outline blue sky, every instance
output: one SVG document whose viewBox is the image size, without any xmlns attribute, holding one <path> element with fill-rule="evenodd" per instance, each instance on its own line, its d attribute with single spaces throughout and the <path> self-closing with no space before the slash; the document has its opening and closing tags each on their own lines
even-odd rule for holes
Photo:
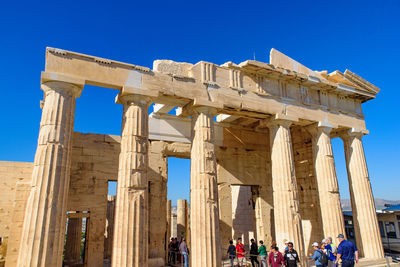
<svg viewBox="0 0 400 267">
<path fill-rule="evenodd" d="M 239 63 L 255 56 L 257 60 L 268 62 L 269 50 L 274 47 L 312 69 L 333 71 L 349 69 L 381 88 L 376 100 L 365 103 L 363 107 L 370 135 L 363 138 L 375 198 L 400 199 L 398 191 L 400 187 L 400 164 L 398 154 L 400 147 L 397 136 L 400 130 L 398 115 L 398 72 L 400 33 L 400 1 L 380 1 L 200 1 L 126 1 L 3 1 L 0 8 L 0 52 L 2 63 L 0 67 L 1 87 L 0 106 L 1 117 L 0 146 L 0 160 L 33 161 L 36 145 L 41 112 L 39 102 L 42 98 L 40 87 L 40 72 L 44 69 L 45 47 L 50 46 L 150 67 L 154 59 L 168 59 L 193 63 L 203 60 L 221 64 L 227 61 Z M 75 131 L 116 134 L 120 133 L 122 110 L 120 105 L 114 104 L 115 90 L 87 86 L 77 104 L 75 126 Z M 169 159 L 170 188 L 170 199 L 188 198 L 189 161 Z M 342 197 L 348 198 L 348 188 L 342 142 L 335 139 L 333 144 Z"/>
</svg>

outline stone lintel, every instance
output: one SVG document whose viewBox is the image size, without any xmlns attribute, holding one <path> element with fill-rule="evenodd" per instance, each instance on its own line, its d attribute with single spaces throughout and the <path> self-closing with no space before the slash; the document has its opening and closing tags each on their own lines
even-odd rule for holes
<svg viewBox="0 0 400 267">
<path fill-rule="evenodd" d="M 212 108 L 216 110 L 221 109 L 223 109 L 223 104 L 218 102 L 214 102 L 207 100 L 206 100 L 199 98 L 195 98 L 193 102 L 193 106 L 194 108 L 199 107 L 205 107 Z"/>
<path fill-rule="evenodd" d="M 80 212 L 76 213 L 68 213 L 67 216 L 69 218 L 86 218 L 90 217 L 90 213 L 88 212 L 86 213 Z"/>
</svg>

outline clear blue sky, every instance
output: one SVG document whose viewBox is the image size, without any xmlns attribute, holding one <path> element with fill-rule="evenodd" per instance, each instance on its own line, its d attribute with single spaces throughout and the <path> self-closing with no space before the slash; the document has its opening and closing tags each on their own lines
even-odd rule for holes
<svg viewBox="0 0 400 267">
<path fill-rule="evenodd" d="M 3 1 L 0 10 L 1 93 L 0 98 L 1 124 L 0 139 L 0 160 L 33 161 L 37 140 L 41 111 L 38 104 L 42 97 L 40 86 L 40 72 L 44 69 L 45 47 L 50 46 L 150 67 L 154 59 L 168 59 L 193 63 L 203 60 L 221 64 L 229 60 L 238 63 L 256 56 L 257 60 L 268 62 L 269 50 L 273 47 L 292 57 L 312 69 L 333 71 L 337 69 L 343 71 L 348 68 L 381 88 L 376 100 L 365 103 L 363 107 L 370 135 L 364 138 L 365 150 L 375 197 L 390 199 L 399 199 L 400 178 L 399 143 L 398 135 L 400 131 L 397 93 L 399 88 L 400 1 L 379 1 L 212 1 L 126 1 Z M 115 90 L 87 86 L 77 104 L 75 126 L 75 131 L 116 134 L 120 133 L 122 111 L 120 105 L 114 104 Z M 181 182 L 189 179 L 189 161 L 169 159 L 170 189 L 169 197 L 173 199 L 188 197 L 189 184 Z M 341 140 L 334 140 L 334 150 L 342 197 L 348 198 L 348 187 Z"/>
</svg>

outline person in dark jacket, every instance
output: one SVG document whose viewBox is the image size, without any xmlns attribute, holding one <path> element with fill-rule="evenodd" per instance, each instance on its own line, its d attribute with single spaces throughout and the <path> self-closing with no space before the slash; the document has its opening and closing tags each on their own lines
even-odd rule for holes
<svg viewBox="0 0 400 267">
<path fill-rule="evenodd" d="M 230 244 L 227 251 L 228 256 L 230 260 L 230 266 L 233 267 L 234 267 L 234 260 L 236 256 L 236 248 L 233 244 L 233 241 L 231 240 L 230 239 L 229 244 Z"/>
<path fill-rule="evenodd" d="M 258 249 L 257 244 L 254 239 L 251 239 L 250 256 L 251 263 L 253 267 L 257 266 L 255 264 L 256 262 L 258 267 L 259 266 L 259 262 L 257 258 L 258 253 Z"/>
<path fill-rule="evenodd" d="M 284 257 L 285 265 L 287 267 L 295 267 L 298 265 L 300 265 L 300 262 L 298 254 L 296 250 L 294 250 L 292 242 L 288 242 L 288 249 L 289 250 L 285 251 Z"/>
</svg>

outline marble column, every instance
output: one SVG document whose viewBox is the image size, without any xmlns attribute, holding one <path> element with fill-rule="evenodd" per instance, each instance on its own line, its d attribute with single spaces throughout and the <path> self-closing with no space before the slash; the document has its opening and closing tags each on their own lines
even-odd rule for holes
<svg viewBox="0 0 400 267">
<path fill-rule="evenodd" d="M 169 240 L 170 242 L 171 234 L 171 215 L 172 217 L 171 210 L 172 206 L 171 204 L 171 200 L 167 200 L 167 219 L 166 217 L 167 225 L 167 234 L 166 239 L 167 237 L 167 242 L 166 246 L 168 246 Z"/>
<path fill-rule="evenodd" d="M 341 206 L 340 197 L 333 153 L 330 135 L 332 128 L 321 123 L 317 126 L 312 126 L 307 128 L 312 136 L 313 154 L 319 199 L 324 237 L 330 237 L 334 238 L 340 233 L 345 234 L 344 220 Z"/>
<path fill-rule="evenodd" d="M 112 258 L 112 266 L 116 267 L 123 266 L 148 266 L 148 176 L 147 172 L 148 166 L 148 116 L 149 98 L 137 95 L 126 95 L 118 98 L 123 105 L 123 115 L 121 139 L 121 149 L 119 161 L 119 167 L 115 217 L 113 249 Z"/>
<path fill-rule="evenodd" d="M 301 260 L 304 265 L 306 261 L 302 229 L 302 224 L 299 207 L 299 203 L 296 178 L 290 128 L 291 122 L 286 120 L 272 120 L 268 125 L 270 136 L 271 156 L 272 180 L 273 194 L 274 212 L 275 234 L 277 244 L 280 250 L 284 248 L 284 241 L 285 239 L 293 242 L 296 250 L 298 251 Z"/>
<path fill-rule="evenodd" d="M 353 220 L 355 227 L 357 245 L 364 257 L 374 259 L 384 257 L 382 242 L 379 230 L 374 201 L 369 175 L 362 142 L 362 133 L 356 132 L 355 130 L 351 130 L 341 136 L 344 143 L 346 161 L 349 183 L 350 194 L 352 203 Z"/>
<path fill-rule="evenodd" d="M 108 195 L 107 197 L 107 201 L 106 222 L 106 233 L 104 241 L 104 259 L 110 260 L 108 261 L 111 262 L 112 253 L 113 245 L 113 239 L 114 233 L 113 235 L 114 227 L 115 208 L 116 196 L 114 195 Z"/>
<path fill-rule="evenodd" d="M 167 264 L 168 260 L 168 246 L 170 242 L 171 238 L 171 210 L 172 206 L 171 204 L 171 200 L 167 200 L 166 207 L 167 207 L 166 220 L 167 227 L 166 228 L 166 234 L 165 251 L 166 251 L 165 256 L 165 261 Z"/>
<path fill-rule="evenodd" d="M 177 229 L 178 239 L 179 241 L 182 237 L 186 238 L 187 230 L 187 209 L 186 200 L 184 199 L 178 199 L 177 202 Z"/>
<path fill-rule="evenodd" d="M 68 218 L 67 234 L 65 252 L 64 261 L 67 263 L 77 264 L 80 260 L 81 241 L 82 235 L 81 237 L 82 231 L 82 218 Z"/>
<path fill-rule="evenodd" d="M 219 225 L 218 193 L 216 163 L 214 137 L 214 122 L 213 120 L 214 110 L 206 107 L 195 107 L 192 116 L 192 137 L 191 160 L 190 209 L 191 254 L 196 256 L 191 257 L 191 267 L 200 267 L 208 266 L 216 267 L 221 266 L 220 236 Z"/>
<path fill-rule="evenodd" d="M 40 126 L 37 150 L 35 155 L 30 194 L 27 201 L 18 259 L 18 266 L 24 267 L 29 266 L 61 266 L 62 262 L 66 223 L 66 204 L 70 179 L 69 174 L 70 162 L 71 139 L 73 128 L 76 98 L 80 95 L 83 87 L 63 82 L 54 81 L 41 84 L 44 91 L 44 101 Z"/>
</svg>

